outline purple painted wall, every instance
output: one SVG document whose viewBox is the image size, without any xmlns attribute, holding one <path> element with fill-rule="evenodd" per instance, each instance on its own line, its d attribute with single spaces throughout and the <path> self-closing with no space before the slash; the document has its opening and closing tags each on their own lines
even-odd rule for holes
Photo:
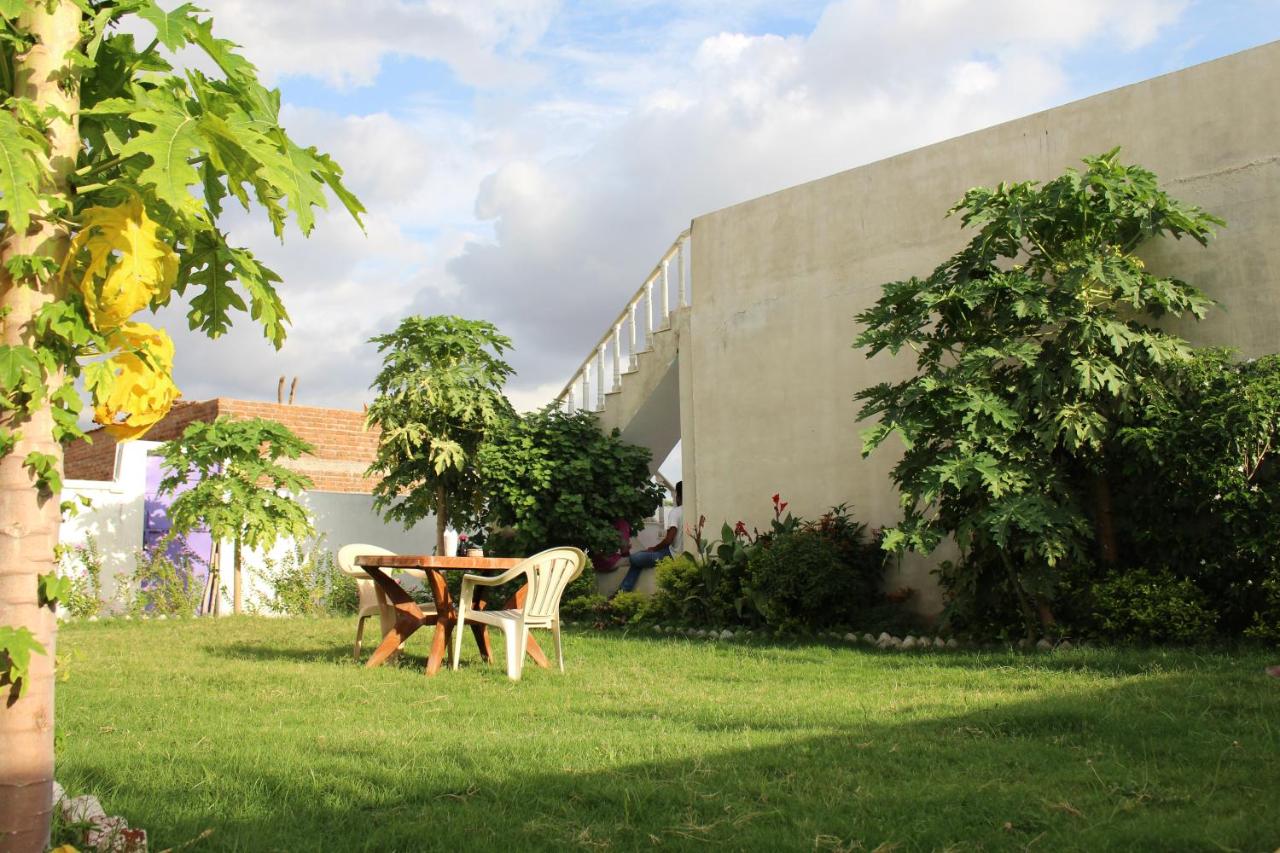
<svg viewBox="0 0 1280 853">
<path fill-rule="evenodd" d="M 144 511 L 143 547 L 148 550 L 169 533 L 171 528 L 168 510 L 171 497 L 158 495 L 158 487 L 163 475 L 161 460 L 158 456 L 147 456 L 147 463 Z M 185 549 L 193 555 L 194 581 L 203 584 L 208 572 L 208 562 L 212 541 L 209 532 L 199 531 L 177 539 L 167 547 L 167 556 L 177 562 Z M 189 484 L 179 488 L 179 494 L 190 488 Z"/>
</svg>

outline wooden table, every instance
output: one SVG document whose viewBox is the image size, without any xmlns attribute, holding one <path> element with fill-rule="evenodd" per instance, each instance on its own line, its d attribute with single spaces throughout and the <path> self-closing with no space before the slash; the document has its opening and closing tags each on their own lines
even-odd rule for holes
<svg viewBox="0 0 1280 853">
<path fill-rule="evenodd" d="M 366 555 L 356 559 L 356 565 L 364 570 L 384 594 L 396 611 L 396 622 L 365 665 L 372 667 L 380 665 L 397 650 L 406 639 L 424 625 L 435 625 L 426 674 L 432 676 L 438 672 L 447 650 L 451 647 L 452 634 L 457 622 L 456 608 L 445 582 L 444 571 L 466 571 L 479 573 L 500 572 L 518 565 L 523 560 L 516 558 L 446 557 L 427 555 Z M 386 569 L 414 569 L 424 571 L 436 605 L 436 613 L 424 613 L 400 584 L 387 574 Z M 471 627 L 483 659 L 488 663 L 493 659 L 486 624 L 472 623 Z M 549 667 L 548 659 L 530 633 L 528 640 L 528 655 L 541 667 Z M 503 605 L 503 609 L 520 609 L 528 590 L 525 584 Z M 478 592 L 473 607 L 482 610 L 485 606 Z"/>
</svg>

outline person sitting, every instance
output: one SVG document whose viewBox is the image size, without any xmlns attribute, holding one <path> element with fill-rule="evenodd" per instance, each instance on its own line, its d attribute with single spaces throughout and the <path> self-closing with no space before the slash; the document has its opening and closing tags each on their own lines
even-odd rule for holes
<svg viewBox="0 0 1280 853">
<path fill-rule="evenodd" d="M 619 519 L 614 522 L 614 526 L 619 536 L 619 546 L 617 550 L 611 553 L 592 556 L 593 567 L 596 572 L 602 574 L 610 573 L 620 568 L 630 555 L 630 541 L 631 529 L 629 523 L 623 519 Z"/>
<path fill-rule="evenodd" d="M 629 559 L 630 567 L 618 589 L 619 593 L 634 591 L 642 571 L 653 568 L 659 561 L 683 553 L 682 494 L 682 481 L 675 485 L 675 506 L 667 515 L 667 526 L 663 539 L 650 548 L 631 554 Z"/>
</svg>

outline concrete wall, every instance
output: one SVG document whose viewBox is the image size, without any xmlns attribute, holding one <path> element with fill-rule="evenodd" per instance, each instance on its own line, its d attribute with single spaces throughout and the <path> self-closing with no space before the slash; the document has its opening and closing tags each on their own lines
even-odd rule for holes
<svg viewBox="0 0 1280 853">
<path fill-rule="evenodd" d="M 1249 356 L 1280 350 L 1280 111 L 1274 107 L 1280 87 L 1279 42 L 835 175 L 700 217 L 693 222 L 693 280 L 697 286 L 689 346 L 681 348 L 681 410 L 688 517 L 764 524 L 770 516 L 769 496 L 780 491 L 797 512 L 813 517 L 835 503 L 850 501 L 858 518 L 879 526 L 900 518 L 887 475 L 895 459 L 891 449 L 862 460 L 854 393 L 871 384 L 911 375 L 911 359 L 865 358 L 850 347 L 857 331 L 853 317 L 876 301 L 885 282 L 928 273 L 965 243 L 967 236 L 945 212 L 971 186 L 1056 177 L 1083 157 L 1123 145 L 1123 159 L 1153 169 L 1171 194 L 1221 215 L 1229 225 L 1208 248 L 1171 241 L 1149 252 L 1150 267 L 1195 282 L 1225 306 L 1201 324 L 1177 324 L 1176 329 L 1196 343 L 1234 346 Z M 909 558 L 891 584 L 922 590 L 915 603 L 926 613 L 941 605 L 928 573 L 935 558 Z"/>
</svg>

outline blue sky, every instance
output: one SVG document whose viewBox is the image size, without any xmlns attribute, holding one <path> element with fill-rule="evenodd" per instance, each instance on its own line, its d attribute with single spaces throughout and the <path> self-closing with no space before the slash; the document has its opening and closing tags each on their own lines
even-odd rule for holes
<svg viewBox="0 0 1280 853">
<path fill-rule="evenodd" d="M 280 374 L 300 376 L 300 402 L 359 408 L 377 364 L 367 340 L 409 313 L 455 313 L 492 320 L 514 338 L 517 375 L 508 389 L 519 405 L 535 406 L 558 390 L 670 241 L 696 214 L 1065 102 L 1280 39 L 1280 0 L 852 0 L 770 3 L 759 0 L 579 0 L 205 0 L 220 32 L 238 42 L 282 95 L 293 136 L 335 155 L 370 212 L 366 234 L 339 215 L 324 215 L 313 239 L 278 244 L 260 222 L 238 221 L 233 232 L 281 272 L 294 329 L 283 351 L 275 353 L 245 323 L 229 346 L 179 334 L 178 382 L 190 400 L 218 395 L 269 398 Z"/>
</svg>

